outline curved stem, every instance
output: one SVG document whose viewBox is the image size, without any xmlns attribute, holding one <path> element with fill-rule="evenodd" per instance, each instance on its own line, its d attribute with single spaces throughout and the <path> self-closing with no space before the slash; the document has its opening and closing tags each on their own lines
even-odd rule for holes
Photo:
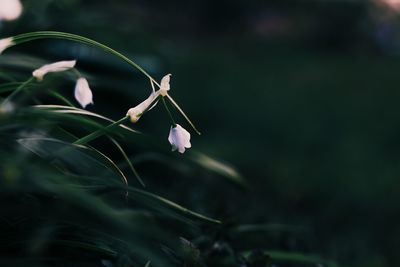
<svg viewBox="0 0 400 267">
<path fill-rule="evenodd" d="M 199 136 L 200 135 L 202 134 L 199 131 L 191 121 L 189 118 L 180 107 L 172 97 L 168 94 L 166 96 L 172 104 L 181 114 L 191 126 Z"/>
<path fill-rule="evenodd" d="M 37 31 L 33 32 L 21 34 L 12 37 L 13 42 L 12 46 L 24 43 L 35 40 L 42 39 L 61 39 L 74 41 L 82 43 L 99 48 L 114 55 L 123 60 L 127 63 L 132 66 L 143 74 L 150 79 L 153 88 L 153 83 L 160 87 L 160 84 L 149 74 L 141 67 L 136 63 L 117 51 L 103 44 L 88 38 L 78 35 L 69 33 L 53 31 Z M 196 132 L 197 134 L 201 134 L 194 125 L 188 117 L 174 100 L 167 93 L 167 97 L 173 105 L 182 115 Z"/>
<path fill-rule="evenodd" d="M 165 97 L 161 97 L 163 104 L 169 116 L 169 118 L 170 118 L 174 128 L 175 126 L 176 128 L 176 123 L 170 111 L 164 98 Z"/>
<path fill-rule="evenodd" d="M 59 93 L 51 90 L 47 92 L 49 93 L 49 94 L 54 97 L 60 100 L 66 104 L 68 106 L 74 107 L 75 109 L 75 105 L 70 102 L 69 100 Z"/>
<path fill-rule="evenodd" d="M 35 80 L 35 77 L 30 77 L 30 78 L 21 84 L 9 95 L 3 100 L 2 105 L 3 105 L 10 101 L 16 95 L 23 90 L 24 90 L 27 85 Z"/>
<path fill-rule="evenodd" d="M 78 145 L 82 145 L 87 143 L 105 134 L 111 129 L 118 126 L 122 123 L 128 120 L 129 118 L 127 115 L 119 120 L 114 122 L 103 128 L 97 130 L 75 141 L 73 144 Z"/>
<path fill-rule="evenodd" d="M 25 33 L 12 37 L 13 39 L 14 45 L 20 44 L 35 40 L 42 39 L 62 39 L 74 41 L 97 47 L 114 55 L 120 58 L 135 68 L 146 76 L 158 86 L 160 86 L 154 78 L 150 75 L 141 67 L 136 63 L 117 51 L 103 44 L 88 38 L 78 35 L 69 33 L 53 31 L 37 31 L 35 32 Z"/>
</svg>

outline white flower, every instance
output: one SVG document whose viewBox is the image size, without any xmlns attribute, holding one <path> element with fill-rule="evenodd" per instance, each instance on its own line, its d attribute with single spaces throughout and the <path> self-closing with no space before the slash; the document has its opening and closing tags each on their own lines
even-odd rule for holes
<svg viewBox="0 0 400 267">
<path fill-rule="evenodd" d="M 13 39 L 11 37 L 9 38 L 5 38 L 0 40 L 0 54 L 6 49 L 11 46 L 14 45 Z"/>
<path fill-rule="evenodd" d="M 18 0 L 0 0 L 0 20 L 4 20 L 9 21 L 17 19 L 21 14 L 23 9 L 23 7 L 20 1 Z"/>
<path fill-rule="evenodd" d="M 127 113 L 127 116 L 129 116 L 132 123 L 136 123 L 145 111 L 150 109 L 150 107 L 153 103 L 155 99 L 159 96 L 160 92 L 158 91 L 151 93 L 151 94 L 148 98 L 141 103 L 134 107 L 129 109 Z"/>
<path fill-rule="evenodd" d="M 168 92 L 170 89 L 170 78 L 171 74 L 166 74 L 168 75 L 165 75 L 162 79 L 160 83 L 160 95 L 162 96 L 166 96 Z"/>
<path fill-rule="evenodd" d="M 79 78 L 76 83 L 74 94 L 74 95 L 76 99 L 83 108 L 84 108 L 89 104 L 93 104 L 93 95 L 88 83 L 88 81 L 84 78 Z"/>
<path fill-rule="evenodd" d="M 68 70 L 74 67 L 76 63 L 76 60 L 71 60 L 73 61 L 60 61 L 55 63 L 43 65 L 43 66 L 33 71 L 32 75 L 37 78 L 38 81 L 42 81 L 45 74 L 52 72 L 60 72 Z"/>
<path fill-rule="evenodd" d="M 189 148 L 191 147 L 190 138 L 190 133 L 178 124 L 177 123 L 175 127 L 171 127 L 169 135 L 168 140 L 172 146 L 172 151 L 178 150 L 178 152 L 183 153 L 185 152 L 185 148 Z"/>
</svg>

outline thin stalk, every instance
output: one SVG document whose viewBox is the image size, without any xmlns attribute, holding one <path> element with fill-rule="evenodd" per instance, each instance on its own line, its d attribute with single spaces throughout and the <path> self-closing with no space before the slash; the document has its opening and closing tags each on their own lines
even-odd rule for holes
<svg viewBox="0 0 400 267">
<path fill-rule="evenodd" d="M 83 145 L 105 134 L 110 130 L 115 127 L 118 127 L 121 123 L 126 122 L 129 118 L 130 117 L 126 116 L 120 119 L 121 120 L 116 121 L 105 127 L 97 130 L 75 141 L 73 144 L 78 145 Z"/>
<path fill-rule="evenodd" d="M 3 100 L 2 105 L 6 104 L 7 102 L 11 101 L 12 98 L 20 92 L 25 89 L 25 87 L 33 81 L 35 80 L 35 77 L 31 77 L 16 88 L 14 91 Z"/>
<path fill-rule="evenodd" d="M 132 172 L 142 187 L 145 188 L 146 186 L 144 182 L 140 176 L 138 172 L 137 172 L 128 156 L 122 147 L 114 138 L 110 137 L 109 136 L 110 141 L 114 144 L 121 153 L 123 157 L 127 163 Z"/>
<path fill-rule="evenodd" d="M 170 120 L 171 119 L 173 126 L 174 127 L 176 127 L 176 123 L 170 111 L 164 98 L 165 97 L 161 97 L 163 103 L 168 115 L 169 115 Z"/>
<path fill-rule="evenodd" d="M 150 79 L 153 88 L 153 83 L 160 87 L 160 84 L 149 74 L 141 67 L 136 63 L 125 56 L 119 52 L 103 44 L 88 38 L 78 35 L 64 32 L 50 31 L 38 31 L 34 32 L 20 34 L 12 37 L 13 42 L 13 46 L 35 40 L 42 39 L 61 39 L 79 42 L 85 44 L 102 49 L 103 50 L 116 56 L 135 68 L 143 74 Z M 194 125 L 188 117 L 173 99 L 168 95 L 167 96 L 168 98 L 175 107 L 182 115 L 196 132 L 197 134 L 201 134 Z"/>
<path fill-rule="evenodd" d="M 136 63 L 117 51 L 103 44 L 88 38 L 78 35 L 69 33 L 53 31 L 38 31 L 34 32 L 20 34 L 13 37 L 12 38 L 15 46 L 16 45 L 39 39 L 63 39 L 82 43 L 99 48 L 116 56 L 123 60 L 146 76 L 158 86 L 160 87 L 156 80 L 141 67 Z"/>
<path fill-rule="evenodd" d="M 78 78 L 81 78 L 82 76 L 80 72 L 75 68 L 72 68 L 72 70 Z"/>
<path fill-rule="evenodd" d="M 195 131 L 198 135 L 202 135 L 201 134 L 194 125 L 188 117 L 180 107 L 168 93 L 166 96 L 173 105 L 181 114 L 191 126 Z"/>
<path fill-rule="evenodd" d="M 62 95 L 57 92 L 53 91 L 49 91 L 48 93 L 52 96 L 64 102 L 66 105 L 76 108 L 76 106 L 66 98 Z"/>
</svg>

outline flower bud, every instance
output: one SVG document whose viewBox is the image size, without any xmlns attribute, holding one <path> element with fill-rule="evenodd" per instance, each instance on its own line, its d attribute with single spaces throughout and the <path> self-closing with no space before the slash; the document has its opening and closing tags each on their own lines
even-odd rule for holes
<svg viewBox="0 0 400 267">
<path fill-rule="evenodd" d="M 149 110 L 155 99 L 159 96 L 160 92 L 158 91 L 153 93 L 148 97 L 148 98 L 141 103 L 134 107 L 129 109 L 127 113 L 127 116 L 129 116 L 132 123 L 136 123 L 145 111 Z"/>
<path fill-rule="evenodd" d="M 88 83 L 88 81 L 84 78 L 79 78 L 76 83 L 74 95 L 76 99 L 83 108 L 84 108 L 89 104 L 93 104 L 93 95 Z"/>
<path fill-rule="evenodd" d="M 39 81 L 42 81 L 44 77 L 47 73 L 54 72 L 60 72 L 68 70 L 74 67 L 76 63 L 76 60 L 71 60 L 73 61 L 60 61 L 55 63 L 43 65 L 43 66 L 33 71 L 32 75 Z"/>
</svg>

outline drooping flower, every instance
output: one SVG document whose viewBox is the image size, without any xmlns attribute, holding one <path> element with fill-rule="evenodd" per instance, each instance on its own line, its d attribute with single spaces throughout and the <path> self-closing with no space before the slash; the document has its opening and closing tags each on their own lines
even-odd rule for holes
<svg viewBox="0 0 400 267">
<path fill-rule="evenodd" d="M 20 0 L 1 0 L 0 3 L 0 20 L 10 21 L 16 19 L 21 15 L 23 8 L 22 4 L 21 4 Z"/>
<path fill-rule="evenodd" d="M 33 71 L 32 75 L 37 78 L 38 81 L 42 81 L 44 76 L 48 73 L 53 72 L 60 72 L 68 70 L 74 67 L 76 63 L 76 60 L 71 60 L 73 61 L 61 61 L 50 64 L 43 65 L 43 66 Z"/>
<path fill-rule="evenodd" d="M 136 106 L 128 110 L 127 115 L 130 119 L 132 123 L 136 123 L 140 118 L 145 111 L 150 109 L 151 106 L 158 96 L 159 96 L 160 92 L 158 91 L 150 94 L 150 96 L 145 100 Z"/>
<path fill-rule="evenodd" d="M 93 104 L 93 95 L 88 83 L 87 79 L 81 77 L 77 80 L 75 88 L 74 95 L 76 99 L 83 108 L 84 108 L 89 104 Z"/>
<path fill-rule="evenodd" d="M 169 135 L 168 140 L 172 146 L 172 151 L 178 150 L 178 152 L 183 153 L 184 153 L 186 148 L 190 148 L 191 147 L 190 138 L 190 133 L 178 124 L 177 123 L 175 127 L 171 127 Z"/>
<path fill-rule="evenodd" d="M 0 54 L 6 49 L 11 46 L 14 45 L 13 39 L 11 37 L 9 38 L 5 38 L 0 40 Z"/>
<path fill-rule="evenodd" d="M 170 78 L 171 74 L 166 74 L 168 75 L 165 75 L 162 79 L 160 83 L 160 95 L 162 96 L 166 96 L 168 92 L 170 89 Z"/>
</svg>

